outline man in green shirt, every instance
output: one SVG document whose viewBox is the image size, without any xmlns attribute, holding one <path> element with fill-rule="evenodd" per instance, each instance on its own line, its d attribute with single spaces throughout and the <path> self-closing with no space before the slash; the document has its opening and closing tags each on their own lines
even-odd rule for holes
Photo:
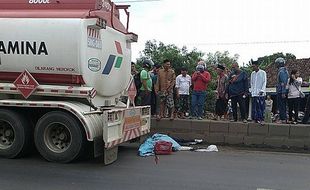
<svg viewBox="0 0 310 190">
<path fill-rule="evenodd" d="M 147 105 L 151 105 L 151 100 L 152 84 L 152 80 L 149 72 L 154 64 L 153 63 L 151 60 L 145 60 L 143 63 L 143 68 L 141 72 L 140 73 L 140 78 L 142 85 L 140 89 L 141 105 L 143 106 Z"/>
</svg>

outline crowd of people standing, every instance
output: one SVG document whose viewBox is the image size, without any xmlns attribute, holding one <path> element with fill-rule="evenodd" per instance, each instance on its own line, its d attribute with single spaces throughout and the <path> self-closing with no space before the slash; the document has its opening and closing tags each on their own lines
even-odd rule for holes
<svg viewBox="0 0 310 190">
<path fill-rule="evenodd" d="M 274 61 L 278 68 L 278 79 L 276 89 L 276 100 L 277 106 L 276 113 L 273 113 L 273 101 L 270 95 L 266 95 L 267 76 L 266 72 L 259 67 L 259 62 L 251 60 L 251 63 L 253 71 L 249 77 L 245 71 L 240 69 L 238 63 L 233 63 L 230 70 L 222 64 L 218 64 L 215 69 L 217 74 L 216 83 L 216 91 L 215 115 L 214 119 L 219 120 L 223 119 L 235 122 L 239 120 L 246 123 L 250 114 L 251 120 L 262 125 L 266 122 L 272 122 L 274 114 L 278 113 L 279 119 L 275 122 L 284 123 L 298 123 L 298 118 L 300 99 L 305 97 L 301 89 L 302 82 L 302 78 L 297 70 L 292 70 L 290 74 L 285 66 L 285 59 L 279 58 Z M 172 68 L 170 60 L 164 60 L 162 65 L 154 64 L 150 59 L 143 62 L 141 72 L 137 72 L 134 63 L 132 63 L 132 71 L 138 91 L 136 101 L 136 105 L 151 105 L 152 114 L 158 120 L 167 117 L 174 121 L 175 117 L 203 120 L 205 114 L 205 104 L 207 96 L 208 85 L 211 80 L 211 75 L 208 71 L 204 62 L 200 60 L 197 64 L 196 69 L 190 76 L 186 67 L 182 67 L 179 75 L 176 76 L 174 69 Z M 310 111 L 310 99 L 306 107 L 305 117 L 302 122 L 308 122 Z M 251 96 L 251 109 L 248 109 L 247 103 Z M 228 117 L 231 109 L 232 117 Z"/>
</svg>

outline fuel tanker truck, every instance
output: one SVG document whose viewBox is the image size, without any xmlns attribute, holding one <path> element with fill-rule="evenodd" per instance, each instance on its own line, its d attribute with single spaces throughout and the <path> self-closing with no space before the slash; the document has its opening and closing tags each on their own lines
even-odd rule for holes
<svg viewBox="0 0 310 190">
<path fill-rule="evenodd" d="M 111 163 L 117 159 L 118 145 L 145 135 L 150 132 L 150 110 L 148 106 L 141 107 L 129 106 L 119 100 L 122 95 L 130 94 L 132 99 L 134 98 L 135 88 L 130 75 L 131 61 L 131 44 L 137 41 L 138 35 L 128 32 L 129 18 L 128 5 L 117 5 L 109 0 L 0 0 L 0 157 L 15 158 L 24 156 L 35 147 L 46 160 L 54 162 L 67 163 L 90 154 L 94 157 L 103 156 L 105 165 Z M 120 21 L 124 19 L 124 24 Z"/>
</svg>

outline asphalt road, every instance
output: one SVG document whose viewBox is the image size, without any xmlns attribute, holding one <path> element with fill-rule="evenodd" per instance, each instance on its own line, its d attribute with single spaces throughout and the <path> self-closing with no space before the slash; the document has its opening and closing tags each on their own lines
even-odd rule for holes
<svg viewBox="0 0 310 190">
<path fill-rule="evenodd" d="M 211 153 L 203 152 L 177 152 L 172 155 L 166 156 L 160 156 L 158 165 L 156 165 L 153 157 L 141 158 L 136 155 L 136 148 L 130 147 L 122 147 L 119 153 L 119 157 L 117 161 L 111 165 L 107 166 L 103 166 L 100 159 L 80 162 L 69 164 L 59 164 L 46 162 L 37 154 L 27 158 L 11 160 L 7 159 L 0 159 L 0 190 L 65 190 L 125 190 L 184 190 L 193 190 L 197 189 L 206 190 L 262 190 L 266 189 L 281 190 L 310 190 L 310 154 L 284 153 L 240 150 L 229 148 L 219 147 L 220 151 Z"/>
</svg>

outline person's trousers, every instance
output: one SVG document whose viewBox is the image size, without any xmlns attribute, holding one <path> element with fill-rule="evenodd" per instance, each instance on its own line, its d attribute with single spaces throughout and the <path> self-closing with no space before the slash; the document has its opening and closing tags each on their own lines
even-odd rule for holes
<svg viewBox="0 0 310 190">
<path fill-rule="evenodd" d="M 265 122 L 268 123 L 272 123 L 272 111 L 270 110 L 265 110 L 265 115 L 264 113 L 265 117 Z"/>
<path fill-rule="evenodd" d="M 226 114 L 227 112 L 227 103 L 228 103 L 226 99 L 225 99 L 220 98 L 216 100 L 215 109 L 215 111 L 216 115 L 221 116 Z"/>
<path fill-rule="evenodd" d="M 286 110 L 287 104 L 287 99 L 286 97 L 282 97 L 282 96 L 281 92 L 280 94 L 277 94 L 277 104 L 279 112 L 280 118 L 280 120 L 287 120 L 287 114 L 286 112 L 287 108 Z"/>
<path fill-rule="evenodd" d="M 264 119 L 265 103 L 265 97 L 252 97 L 252 119 L 256 121 L 263 121 Z"/>
<path fill-rule="evenodd" d="M 293 112 L 294 110 L 294 120 L 296 123 L 298 119 L 298 115 L 300 98 L 289 98 L 288 101 L 289 117 L 289 121 L 292 121 Z"/>
<path fill-rule="evenodd" d="M 151 105 L 151 92 L 145 93 L 147 92 L 143 90 L 143 92 L 141 89 L 140 93 L 141 101 L 141 106 Z"/>
<path fill-rule="evenodd" d="M 191 115 L 194 117 L 203 117 L 203 111 L 205 103 L 206 95 L 207 95 L 206 91 L 194 91 L 192 92 L 191 101 Z"/>
<path fill-rule="evenodd" d="M 305 113 L 303 118 L 302 123 L 306 123 L 304 124 L 308 123 L 310 114 L 310 95 L 308 95 L 308 97 L 305 109 Z"/>
<path fill-rule="evenodd" d="M 179 111 L 184 113 L 187 112 L 188 112 L 189 106 L 189 95 L 181 94 L 178 101 L 179 107 Z"/>
<path fill-rule="evenodd" d="M 245 120 L 246 119 L 246 115 L 245 100 L 242 95 L 237 95 L 239 96 L 235 96 L 231 97 L 232 108 L 233 114 L 233 118 L 236 122 L 238 119 L 238 113 L 237 104 L 239 104 L 240 112 L 241 116 L 241 120 Z"/>
<path fill-rule="evenodd" d="M 158 95 L 153 91 L 152 90 L 151 97 L 151 113 L 152 115 L 156 115 L 159 114 L 159 108 L 160 104 L 159 106 L 160 101 Z"/>
</svg>

